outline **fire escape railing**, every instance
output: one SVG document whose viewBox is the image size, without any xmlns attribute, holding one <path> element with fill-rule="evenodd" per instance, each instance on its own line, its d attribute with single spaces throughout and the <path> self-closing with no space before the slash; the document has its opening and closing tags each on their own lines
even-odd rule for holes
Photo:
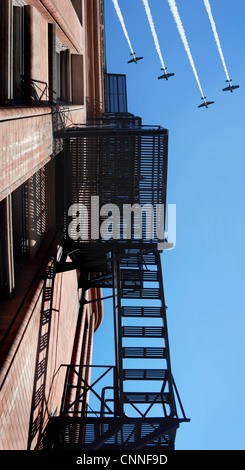
<svg viewBox="0 0 245 470">
<path fill-rule="evenodd" d="M 113 270 L 111 274 L 111 284 L 114 302 L 115 352 L 115 365 L 63 365 L 67 370 L 63 399 L 59 416 L 51 418 L 46 443 L 52 443 L 56 448 L 103 449 L 126 449 L 130 450 L 154 448 L 174 449 L 176 431 L 181 422 L 188 422 L 172 375 L 169 348 L 165 300 L 164 295 L 160 254 L 155 250 L 148 259 L 152 265 L 142 264 L 135 268 L 135 257 L 139 259 L 140 251 L 132 250 L 131 256 L 132 262 L 131 269 L 129 253 L 124 259 L 122 252 L 120 257 L 114 251 L 111 255 Z M 148 304 L 141 306 L 135 304 L 134 291 L 127 287 L 131 282 L 137 285 L 137 290 L 141 295 L 137 298 Z M 130 362 L 134 365 L 135 359 L 141 363 L 137 368 L 131 366 Z M 133 339 L 135 344 L 131 346 L 123 343 Z M 71 372 L 76 375 L 77 381 L 70 380 Z M 145 287 L 153 282 L 159 286 L 152 288 Z M 134 324 L 127 325 L 126 319 L 134 319 Z M 87 368 L 98 373 L 86 374 Z M 136 324 L 139 318 L 144 320 L 144 324 Z M 148 346 L 136 345 L 139 340 Z M 91 375 L 90 384 L 84 379 Z M 131 305 L 123 306 L 124 299 Z M 102 281 L 100 277 L 98 281 L 102 286 Z M 148 364 L 153 361 L 153 367 Z M 157 300 L 160 305 L 155 305 Z"/>
<path fill-rule="evenodd" d="M 156 234 L 150 239 L 146 239 L 144 230 L 141 239 L 120 239 L 103 240 L 102 237 L 85 240 L 68 238 L 67 220 L 65 226 L 65 241 L 62 258 L 55 265 L 56 273 L 74 269 L 79 271 L 79 286 L 82 290 L 81 305 L 86 304 L 86 291 L 92 287 L 110 288 L 111 292 L 114 323 L 115 362 L 112 366 L 102 365 L 96 367 L 86 364 L 68 365 L 63 398 L 59 416 L 52 417 L 47 428 L 46 446 L 55 448 L 104 449 L 174 449 L 176 431 L 181 422 L 188 421 L 172 376 L 165 301 L 160 253 Z M 67 156 L 65 176 L 72 178 L 66 183 L 67 205 L 89 202 L 91 195 L 99 195 L 101 205 L 109 203 L 117 204 L 121 209 L 123 204 L 166 204 L 166 188 L 168 132 L 157 126 L 143 126 L 137 117 L 124 115 L 120 123 L 112 117 L 103 116 L 98 126 L 94 125 L 87 128 L 80 126 L 66 130 L 63 134 Z M 87 367 L 93 372 L 89 383 L 85 380 Z M 92 377 L 96 369 L 100 375 Z M 73 381 L 68 381 L 72 371 Z"/>
</svg>

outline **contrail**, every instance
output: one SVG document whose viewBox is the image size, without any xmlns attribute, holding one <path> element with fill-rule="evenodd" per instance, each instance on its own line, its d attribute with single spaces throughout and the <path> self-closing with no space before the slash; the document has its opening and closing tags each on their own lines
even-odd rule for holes
<svg viewBox="0 0 245 470">
<path fill-rule="evenodd" d="M 223 65 L 226 76 L 228 81 L 230 81 L 230 79 L 226 65 L 220 42 L 216 27 L 215 22 L 213 17 L 209 0 L 204 0 L 204 4 L 206 8 L 211 25 L 213 32 L 214 36 L 218 49 Z"/>
<path fill-rule="evenodd" d="M 164 63 L 160 47 L 154 24 L 148 1 L 149 0 L 142 0 L 144 5 L 147 16 L 150 26 L 153 37 L 158 55 L 159 55 L 160 61 L 163 69 L 166 70 L 166 67 Z"/>
<path fill-rule="evenodd" d="M 192 55 L 189 46 L 186 36 L 184 28 L 181 21 L 177 6 L 175 0 L 168 0 L 169 5 L 173 15 L 179 32 L 186 51 L 195 77 L 199 88 L 201 93 L 201 96 L 204 97 L 204 95 L 200 82 L 196 69 Z"/>
<path fill-rule="evenodd" d="M 126 38 L 132 54 L 134 54 L 134 53 L 131 42 L 129 38 L 125 24 L 120 8 L 117 0 L 112 0 L 116 11 L 122 27 Z"/>
</svg>

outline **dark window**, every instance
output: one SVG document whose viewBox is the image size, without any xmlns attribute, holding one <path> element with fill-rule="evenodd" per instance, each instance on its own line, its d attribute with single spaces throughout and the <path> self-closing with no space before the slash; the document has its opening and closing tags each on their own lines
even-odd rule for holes
<svg viewBox="0 0 245 470">
<path fill-rule="evenodd" d="M 69 49 L 64 49 L 66 50 L 57 51 L 56 56 L 56 73 L 57 95 L 57 100 L 66 103 L 71 103 L 71 55 Z"/>
<path fill-rule="evenodd" d="M 4 200 L 0 202 L 0 257 L 1 261 L 0 266 L 0 301 L 4 298 L 5 298 L 9 291 L 8 286 L 8 272 L 7 261 L 8 257 L 7 250 L 7 244 L 6 221 L 6 200 Z"/>
<path fill-rule="evenodd" d="M 49 100 L 50 104 L 53 104 L 57 102 L 57 70 L 56 49 L 56 25 L 54 24 L 49 24 L 48 27 L 48 33 L 49 55 Z"/>
<path fill-rule="evenodd" d="M 28 223 L 28 184 L 27 182 L 23 184 L 12 193 L 12 203 L 13 233 L 13 251 L 14 261 L 15 277 L 17 277 L 26 259 L 29 255 L 29 246 Z"/>
<path fill-rule="evenodd" d="M 4 200 L 0 202 L 0 257 L 1 261 L 0 265 L 0 300 L 12 294 L 15 286 L 14 265 L 13 240 L 13 225 L 12 202 L 12 196 L 10 193 Z"/>
<path fill-rule="evenodd" d="M 107 113 L 127 113 L 127 102 L 126 79 L 125 75 L 107 74 L 106 80 L 107 100 Z"/>
<path fill-rule="evenodd" d="M 14 102 L 21 102 L 24 100 L 25 90 L 25 8 L 20 6 L 13 6 L 12 21 L 13 26 L 12 45 L 13 43 L 12 49 L 13 53 L 12 54 L 12 98 Z"/>
</svg>

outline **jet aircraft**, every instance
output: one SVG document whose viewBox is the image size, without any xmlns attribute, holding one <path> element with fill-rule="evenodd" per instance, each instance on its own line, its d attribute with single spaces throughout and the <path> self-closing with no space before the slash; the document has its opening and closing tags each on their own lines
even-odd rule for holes
<svg viewBox="0 0 245 470">
<path fill-rule="evenodd" d="M 127 62 L 129 63 L 133 63 L 134 61 L 137 65 L 138 60 L 140 60 L 144 58 L 142 57 L 137 57 L 135 56 L 135 52 L 133 53 L 129 54 L 133 56 L 133 57 L 132 59 Z"/>
<path fill-rule="evenodd" d="M 200 108 L 206 106 L 204 107 L 208 108 L 208 106 L 214 103 L 214 101 L 210 101 L 208 102 L 207 103 L 206 98 L 205 96 L 200 99 L 202 99 L 205 101 L 200 105 L 197 107 Z"/>
<path fill-rule="evenodd" d="M 232 79 L 227 80 L 225 81 L 229 83 L 230 84 L 221 91 L 229 91 L 233 92 L 233 90 L 239 88 L 239 85 L 231 85 L 231 83 Z"/>
</svg>

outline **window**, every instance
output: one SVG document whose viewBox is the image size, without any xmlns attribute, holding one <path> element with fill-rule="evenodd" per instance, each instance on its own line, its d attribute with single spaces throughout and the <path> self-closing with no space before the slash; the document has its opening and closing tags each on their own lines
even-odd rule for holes
<svg viewBox="0 0 245 470">
<path fill-rule="evenodd" d="M 12 256 L 8 254 L 8 250 L 11 246 L 11 241 L 10 237 L 8 220 L 9 218 L 7 213 L 8 211 L 7 204 L 8 206 L 8 198 L 7 198 L 0 202 L 0 257 L 1 261 L 0 266 L 0 301 L 8 295 L 10 294 L 13 288 L 13 284 L 11 287 L 10 276 L 10 272 L 11 270 L 9 264 L 12 260 Z"/>
<path fill-rule="evenodd" d="M 107 74 L 106 77 L 107 99 L 107 113 L 123 113 L 127 112 L 127 100 L 126 83 L 126 79 L 125 75 Z"/>
<path fill-rule="evenodd" d="M 13 1 L 12 20 L 13 29 L 12 50 L 12 98 L 14 102 L 23 101 L 24 97 L 24 88 L 25 66 L 25 21 L 24 6 L 15 5 L 19 2 Z"/>
<path fill-rule="evenodd" d="M 17 279 L 26 260 L 29 256 L 28 216 L 28 204 L 27 183 L 24 183 L 11 194 L 7 196 L 4 200 L 0 202 L 0 257 L 1 261 L 0 266 L 0 300 L 12 294 L 14 290 Z"/>
<path fill-rule="evenodd" d="M 14 292 L 14 289 L 21 275 L 23 267 L 29 259 L 35 257 L 49 231 L 52 230 L 55 223 L 53 207 L 52 192 L 53 177 L 52 168 L 55 165 L 51 162 L 39 170 L 35 174 L 3 200 L 0 204 L 0 301 Z"/>
<path fill-rule="evenodd" d="M 56 37 L 56 63 L 55 67 L 56 71 L 57 100 L 65 103 L 71 103 L 72 99 L 71 94 L 71 57 L 70 50 L 64 46 Z"/>
<path fill-rule="evenodd" d="M 56 67 L 57 69 L 56 56 L 56 25 L 50 23 L 48 26 L 48 43 L 49 49 L 48 51 L 49 57 L 49 100 L 50 104 L 55 104 L 57 101 L 57 72 Z"/>
<path fill-rule="evenodd" d="M 14 263 L 15 279 L 20 272 L 23 265 L 26 259 L 29 255 L 29 245 L 28 222 L 28 186 L 27 182 L 23 184 L 12 193 L 12 216 L 13 222 L 12 226 L 13 236 L 13 251 Z"/>
<path fill-rule="evenodd" d="M 12 219 L 12 198 L 9 194 L 4 200 L 0 202 L 0 257 L 1 261 L 0 272 L 0 301 L 7 296 L 12 295 L 15 285 L 13 253 L 13 242 Z"/>
<path fill-rule="evenodd" d="M 27 58 L 26 54 L 29 47 L 29 43 L 26 33 L 27 29 L 26 10 L 27 6 L 24 0 L 5 0 L 0 2 L 0 27 L 2 32 L 2 36 L 0 46 L 0 61 L 1 65 L 0 72 L 0 105 L 5 106 L 9 105 L 13 102 L 18 104 L 23 102 L 25 93 L 26 69 Z"/>
</svg>

